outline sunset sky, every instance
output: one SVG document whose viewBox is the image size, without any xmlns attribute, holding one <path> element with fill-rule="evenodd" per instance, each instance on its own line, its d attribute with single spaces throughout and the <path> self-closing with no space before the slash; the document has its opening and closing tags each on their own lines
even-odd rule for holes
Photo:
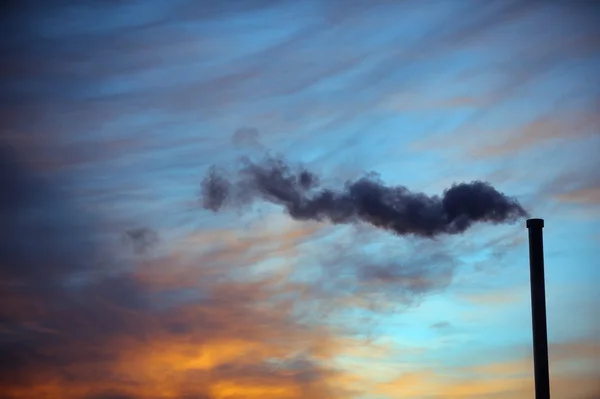
<svg viewBox="0 0 600 399">
<path fill-rule="evenodd" d="M 455 183 L 483 180 L 521 203 L 534 217 L 544 218 L 548 328 L 552 396 L 557 399 L 600 399 L 600 100 L 600 8 L 595 1 L 427 0 L 129 0 L 123 1 L 27 0 L 7 2 L 0 25 L 0 399 L 529 399 L 534 397 L 527 233 L 524 217 L 513 223 L 477 223 L 462 234 L 441 234 L 433 238 L 394 234 L 363 222 L 340 224 L 291 218 L 283 207 L 263 200 L 214 212 L 203 208 L 201 186 L 212 164 L 229 173 L 243 163 L 273 157 L 318 174 L 321 183 L 335 188 L 373 172 L 386 184 L 438 196 Z"/>
</svg>

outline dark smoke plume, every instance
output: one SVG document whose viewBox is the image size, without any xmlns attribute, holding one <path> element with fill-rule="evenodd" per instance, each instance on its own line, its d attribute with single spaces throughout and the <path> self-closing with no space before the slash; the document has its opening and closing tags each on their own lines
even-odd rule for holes
<svg viewBox="0 0 600 399">
<path fill-rule="evenodd" d="M 488 183 L 480 181 L 456 184 L 445 190 L 442 196 L 429 196 L 423 193 L 413 192 L 402 186 L 387 186 L 376 176 L 368 175 L 357 180 L 347 182 L 342 190 L 336 190 L 320 187 L 319 180 L 315 174 L 304 169 L 294 170 L 281 159 L 267 158 L 262 162 L 257 164 L 246 159 L 235 180 L 228 179 L 224 172 L 212 166 L 202 183 L 202 200 L 204 208 L 216 212 L 227 207 L 246 204 L 258 199 L 283 206 L 291 217 L 296 220 L 328 221 L 332 223 L 350 223 L 362 221 L 400 235 L 415 235 L 425 237 L 432 237 L 442 234 L 455 234 L 465 232 L 473 223 L 486 222 L 495 224 L 512 222 L 529 215 L 517 201 L 498 191 Z"/>
</svg>

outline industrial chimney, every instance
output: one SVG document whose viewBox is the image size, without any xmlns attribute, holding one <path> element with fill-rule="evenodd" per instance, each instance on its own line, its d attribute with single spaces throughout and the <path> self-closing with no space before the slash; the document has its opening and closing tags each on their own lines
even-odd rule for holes
<svg viewBox="0 0 600 399">
<path fill-rule="evenodd" d="M 530 278 L 531 292 L 532 316 L 533 338 L 534 374 L 535 392 L 535 399 L 550 399 L 549 365 L 548 354 L 545 289 L 544 263 L 543 246 L 543 235 L 544 219 L 528 219 L 526 225 L 529 231 Z"/>
</svg>

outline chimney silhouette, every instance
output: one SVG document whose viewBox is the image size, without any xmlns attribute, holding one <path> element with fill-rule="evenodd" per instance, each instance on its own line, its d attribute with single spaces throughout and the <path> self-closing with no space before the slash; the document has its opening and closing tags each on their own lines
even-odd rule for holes
<svg viewBox="0 0 600 399">
<path fill-rule="evenodd" d="M 548 356 L 547 329 L 546 314 L 545 291 L 544 261 L 543 246 L 543 235 L 544 219 L 528 219 L 526 225 L 529 231 L 530 280 L 531 290 L 533 342 L 534 371 L 535 399 L 550 399 L 549 363 Z"/>
</svg>

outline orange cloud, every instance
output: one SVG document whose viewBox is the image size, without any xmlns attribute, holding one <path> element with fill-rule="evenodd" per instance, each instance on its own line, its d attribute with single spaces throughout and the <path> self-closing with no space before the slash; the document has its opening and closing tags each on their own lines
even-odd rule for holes
<svg viewBox="0 0 600 399">
<path fill-rule="evenodd" d="M 596 127 L 600 125 L 600 120 L 595 113 L 575 113 L 564 112 L 556 114 L 547 114 L 521 126 L 516 127 L 514 133 L 508 134 L 504 132 L 489 132 L 500 139 L 495 142 L 481 144 L 471 150 L 470 154 L 477 158 L 484 158 L 505 155 L 520 151 L 555 140 L 576 140 L 591 137 L 596 134 Z"/>
<path fill-rule="evenodd" d="M 303 254 L 311 251 L 309 244 L 322 238 L 330 231 L 317 223 L 294 223 L 280 216 L 263 219 L 244 233 L 216 230 L 193 234 L 152 258 L 152 250 L 139 259 L 126 256 L 105 237 L 101 224 L 21 165 L 11 153 L 0 153 L 12 174 L 6 174 L 9 194 L 0 204 L 2 231 L 15 232 L 0 241 L 0 277 L 2 285 L 0 309 L 0 389 L 6 399 L 38 398 L 85 399 L 128 398 L 173 399 L 187 398 L 236 399 L 257 397 L 297 399 L 311 397 L 336 399 L 348 397 L 361 390 L 360 380 L 337 361 L 348 341 L 339 339 L 357 331 L 335 311 L 357 307 L 353 302 L 335 299 L 359 298 L 365 281 L 363 260 L 356 257 L 335 268 L 313 267 L 316 276 L 303 275 L 310 267 L 299 264 Z M 419 274 L 428 272 L 430 261 L 407 264 L 407 274 L 397 264 L 384 265 L 398 283 L 405 284 L 403 295 L 421 295 L 439 285 L 433 282 L 425 288 Z M 52 216 L 45 221 L 27 217 L 31 212 Z M 328 255 L 341 249 L 327 246 Z M 380 280 L 376 290 L 385 288 Z"/>
<path fill-rule="evenodd" d="M 246 269 L 278 252 L 283 257 L 316 231 L 316 226 L 302 226 L 277 235 L 273 223 L 254 240 L 250 235 L 241 240 L 228 232 L 212 232 L 213 240 L 187 240 L 192 246 L 158 258 L 125 265 L 118 255 L 118 248 L 103 246 L 96 225 L 65 199 L 56 197 L 12 156 L 1 153 L 2 159 L 14 172 L 7 181 L 10 195 L 0 205 L 2 230 L 15 233 L 0 241 L 0 389 L 3 398 L 16 399 L 37 397 L 53 399 L 140 398 L 160 399 L 206 397 L 215 399 L 257 397 L 304 398 L 307 391 L 325 399 L 342 397 L 342 388 L 331 386 L 329 379 L 340 373 L 326 363 L 336 355 L 335 333 L 302 317 L 311 308 L 297 309 L 293 284 L 288 285 L 276 275 L 244 273 Z M 41 208 L 53 217 L 40 223 L 19 223 L 6 215 L 24 215 Z"/>
<path fill-rule="evenodd" d="M 552 179 L 544 185 L 542 191 L 544 195 L 553 199 L 563 204 L 578 206 L 582 208 L 592 208 L 600 203 L 600 180 L 595 172 L 600 165 L 596 159 L 582 164 L 581 160 L 587 154 L 581 154 L 581 159 L 573 160 L 576 164 L 567 166 L 559 175 Z"/>
<path fill-rule="evenodd" d="M 27 347 L 3 350 L 5 363 L 13 360 L 13 370 L 1 379 L 4 396 L 11 399 L 37 397 L 76 399 L 101 397 L 108 392 L 135 398 L 157 398 L 206 397 L 218 399 L 232 398 L 306 398 L 306 392 L 312 392 L 319 397 L 338 398 L 342 393 L 328 381 L 339 372 L 323 364 L 335 356 L 335 335 L 322 328 L 295 321 L 289 301 L 278 302 L 269 296 L 269 281 L 255 283 L 233 282 L 203 285 L 198 287 L 206 296 L 180 304 L 164 304 L 166 309 L 122 305 L 109 297 L 85 293 L 71 299 L 83 302 L 81 312 L 74 305 L 64 312 L 52 311 L 44 324 L 53 325 L 57 332 L 29 331 L 32 342 L 30 357 Z M 144 289 L 133 279 L 131 287 L 142 296 Z"/>
<path fill-rule="evenodd" d="M 569 110 L 562 110 L 558 111 L 551 109 L 531 121 L 518 125 L 507 124 L 507 126 L 495 129 L 487 129 L 480 127 L 476 124 L 465 125 L 460 131 L 452 132 L 452 134 L 436 135 L 415 141 L 410 145 L 416 150 L 433 150 L 460 149 L 460 153 L 479 160 L 504 156 L 528 150 L 540 145 L 554 144 L 566 141 L 583 140 L 595 136 L 600 120 L 594 111 L 587 109 L 573 111 Z M 474 140 L 474 136 L 482 138 Z"/>
<path fill-rule="evenodd" d="M 557 200 L 569 203 L 583 204 L 594 205 L 600 204 L 600 187 L 585 187 L 568 192 L 557 194 L 555 197 Z"/>
<path fill-rule="evenodd" d="M 407 397 L 418 398 L 481 399 L 486 398 L 513 399 L 525 399 L 533 396 L 533 365 L 531 357 L 518 357 L 504 362 L 491 362 L 472 366 L 448 368 L 423 369 L 403 374 L 373 388 L 373 393 L 391 399 Z M 596 378 L 600 370 L 597 363 L 574 369 L 564 367 L 565 363 L 585 364 L 586 359 L 596 358 L 598 351 L 598 341 L 582 341 L 552 344 L 550 349 L 551 387 L 553 396 L 569 399 L 594 398 L 600 395 L 600 384 Z"/>
<path fill-rule="evenodd" d="M 127 398 L 176 399 L 185 398 L 240 399 L 245 398 L 332 399 L 352 397 L 369 389 L 380 359 L 387 359 L 394 350 L 391 344 L 366 344 L 352 339 L 352 323 L 332 317 L 324 320 L 322 311 L 334 316 L 335 310 L 362 307 L 360 280 L 346 282 L 340 274 L 341 265 L 326 272 L 326 281 L 296 281 L 293 274 L 304 269 L 297 264 L 303 252 L 300 248 L 324 237 L 329 231 L 320 224 L 294 223 L 278 217 L 263 219 L 260 224 L 243 232 L 216 230 L 195 233 L 174 244 L 171 251 L 153 258 L 144 257 L 124 271 L 94 270 L 94 276 L 69 287 L 44 283 L 50 275 L 20 276 L 15 268 L 8 268 L 6 277 L 22 277 L 24 282 L 40 284 L 41 291 L 5 291 L 0 315 L 7 318 L 6 331 L 1 331 L 0 387 L 7 399 L 42 398 L 86 399 Z M 407 294 L 425 292 L 418 274 L 422 266 L 416 263 L 410 274 L 397 280 L 406 285 Z M 347 272 L 359 271 L 366 266 L 356 259 L 344 266 Z M 272 269 L 260 269 L 261 263 L 280 257 L 282 263 Z M 357 362 L 374 366 L 371 371 L 358 373 L 350 367 Z M 89 253 L 78 250 L 72 254 L 75 259 Z M 63 274 L 57 273 L 57 281 L 62 281 Z M 377 284 L 379 290 L 384 288 L 383 281 Z M 340 250 L 332 247 L 329 252 Z"/>
<path fill-rule="evenodd" d="M 516 302 L 526 303 L 529 299 L 529 286 L 523 286 L 512 289 L 506 289 L 488 290 L 483 292 L 459 294 L 459 298 L 471 304 L 479 306 L 501 306 L 513 304 Z"/>
</svg>

